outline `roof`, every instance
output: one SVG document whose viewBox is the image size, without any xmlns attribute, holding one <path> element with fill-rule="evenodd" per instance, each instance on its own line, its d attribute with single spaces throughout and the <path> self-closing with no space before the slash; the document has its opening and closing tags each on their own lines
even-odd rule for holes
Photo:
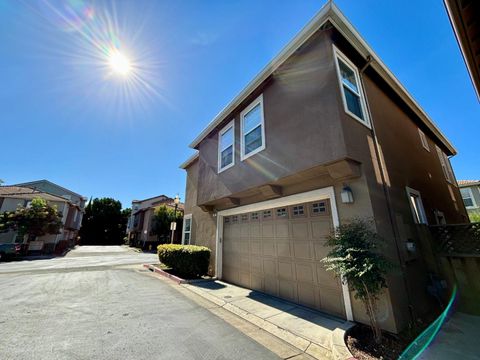
<svg viewBox="0 0 480 360">
<path fill-rule="evenodd" d="M 457 182 L 460 187 L 464 187 L 476 185 L 480 185 L 480 180 L 458 180 Z"/>
<path fill-rule="evenodd" d="M 135 203 L 140 203 L 151 200 L 158 198 L 165 198 L 165 200 L 169 200 L 167 199 L 173 200 L 173 199 L 165 195 L 157 195 L 159 196 L 155 196 L 141 200 L 132 200 L 132 204 Z"/>
<path fill-rule="evenodd" d="M 45 179 L 41 179 L 43 180 L 39 180 L 28 182 L 16 184 L 14 184 L 15 186 L 30 187 L 36 185 L 34 184 L 43 183 L 48 183 L 68 192 L 83 199 L 87 199 L 85 197 L 81 195 L 63 187 L 57 184 Z"/>
<path fill-rule="evenodd" d="M 480 101 L 480 42 L 479 38 L 480 34 L 480 2 L 476 0 L 463 1 L 459 0 L 443 0 L 453 29 L 471 79 L 477 94 L 477 97 Z"/>
<path fill-rule="evenodd" d="M 372 60 L 370 65 L 386 82 L 413 111 L 422 121 L 444 145 L 452 155 L 456 155 L 456 150 L 435 124 L 399 81 L 381 60 L 378 56 L 360 35 L 349 21 L 345 17 L 334 3 L 329 1 L 283 49 L 271 62 L 267 64 L 261 72 L 221 111 L 193 141 L 190 145 L 191 148 L 197 149 L 200 142 L 204 139 L 238 106 L 306 41 L 327 22 L 330 22 L 350 43 L 366 60 L 370 56 Z M 181 167 L 183 167 L 186 162 L 188 167 L 189 158 Z"/>
<path fill-rule="evenodd" d="M 48 201 L 68 202 L 68 200 L 62 197 L 39 191 L 27 187 L 13 186 L 0 186 L 0 197 L 7 198 L 24 199 L 29 200 L 38 197 Z"/>
<path fill-rule="evenodd" d="M 199 158 L 199 152 L 197 151 L 196 153 L 191 156 L 183 163 L 180 166 L 181 169 L 185 169 L 190 166 L 193 162 Z"/>
</svg>

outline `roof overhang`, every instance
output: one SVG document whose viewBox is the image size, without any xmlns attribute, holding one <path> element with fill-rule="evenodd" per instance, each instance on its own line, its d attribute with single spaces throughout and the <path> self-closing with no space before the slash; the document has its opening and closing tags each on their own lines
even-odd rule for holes
<svg viewBox="0 0 480 360">
<path fill-rule="evenodd" d="M 185 169 L 187 168 L 195 161 L 199 158 L 199 153 L 197 152 L 191 156 L 183 163 L 180 166 L 181 169 Z"/>
<path fill-rule="evenodd" d="M 457 154 L 456 150 L 432 120 L 387 67 L 380 59 L 333 2 L 328 1 L 320 10 L 307 24 L 284 48 L 233 100 L 221 111 L 193 141 L 189 146 L 197 150 L 200 142 L 204 139 L 238 106 L 259 86 L 309 38 L 326 23 L 330 21 L 333 25 L 366 60 L 369 55 L 373 61 L 370 65 L 386 82 L 412 110 L 442 143 L 452 155 Z M 190 158 L 184 163 L 180 167 L 184 169 L 195 159 Z"/>
</svg>

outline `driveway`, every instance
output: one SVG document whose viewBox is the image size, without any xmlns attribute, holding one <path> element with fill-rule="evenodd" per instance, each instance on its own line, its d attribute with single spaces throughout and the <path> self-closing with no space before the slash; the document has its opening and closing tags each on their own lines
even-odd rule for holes
<svg viewBox="0 0 480 360">
<path fill-rule="evenodd" d="M 276 355 L 176 290 L 143 270 L 138 264 L 157 261 L 155 255 L 138 253 L 126 247 L 79 247 L 62 258 L 43 260 L 0 263 L 0 301 L 2 305 L 0 313 L 0 359 L 279 359 Z"/>
</svg>

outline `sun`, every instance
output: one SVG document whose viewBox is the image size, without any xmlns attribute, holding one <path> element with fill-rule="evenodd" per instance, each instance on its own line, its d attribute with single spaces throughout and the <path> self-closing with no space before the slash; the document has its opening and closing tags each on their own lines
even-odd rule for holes
<svg viewBox="0 0 480 360">
<path fill-rule="evenodd" d="M 127 56 L 115 49 L 109 52 L 108 57 L 108 63 L 110 67 L 113 72 L 123 76 L 128 76 L 132 70 L 132 66 L 130 61 Z"/>
</svg>

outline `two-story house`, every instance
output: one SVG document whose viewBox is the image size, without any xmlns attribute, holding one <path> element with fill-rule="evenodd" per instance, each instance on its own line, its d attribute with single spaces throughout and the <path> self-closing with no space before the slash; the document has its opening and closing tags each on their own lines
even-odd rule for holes
<svg viewBox="0 0 480 360">
<path fill-rule="evenodd" d="M 132 200 L 132 212 L 127 224 L 127 237 L 130 245 L 145 248 L 153 247 L 158 244 L 158 239 L 157 235 L 152 233 L 152 221 L 156 211 L 160 206 L 165 206 L 175 210 L 175 199 L 162 195 L 161 195 L 141 200 Z M 179 202 L 176 207 L 178 214 L 183 213 L 184 208 L 184 204 Z M 176 238 L 179 237 L 179 232 L 176 232 Z"/>
<path fill-rule="evenodd" d="M 198 151 L 181 166 L 187 173 L 183 242 L 208 246 L 213 251 L 210 272 L 225 281 L 258 290 L 344 318 L 369 323 L 364 308 L 354 297 L 347 286 L 326 270 L 320 261 L 330 251 L 324 244 L 327 236 L 340 224 L 356 217 L 373 219 L 377 231 L 386 241 L 383 251 L 397 269 L 388 276 L 388 289 L 379 301 L 378 314 L 381 327 L 392 332 L 398 332 L 410 322 L 434 306 L 427 292 L 428 276 L 419 244 L 417 229 L 432 224 L 467 222 L 467 216 L 449 160 L 457 152 L 449 141 L 334 4 L 329 2 L 298 34 L 207 126 L 189 146 Z"/>
<path fill-rule="evenodd" d="M 459 180 L 458 183 L 464 204 L 470 217 L 476 218 L 480 218 L 480 180 Z"/>
<path fill-rule="evenodd" d="M 64 242 L 63 246 L 72 247 L 77 243 L 78 234 L 82 223 L 83 215 L 85 213 L 86 197 L 47 180 L 39 180 L 35 181 L 17 184 L 15 186 L 27 187 L 39 191 L 58 196 L 67 200 L 67 201 L 64 205 L 66 209 L 59 209 L 64 215 L 62 219 L 63 227 L 60 234 L 56 235 L 55 243 Z M 51 242 L 47 242 L 43 250 L 45 252 L 52 252 Z"/>
</svg>

